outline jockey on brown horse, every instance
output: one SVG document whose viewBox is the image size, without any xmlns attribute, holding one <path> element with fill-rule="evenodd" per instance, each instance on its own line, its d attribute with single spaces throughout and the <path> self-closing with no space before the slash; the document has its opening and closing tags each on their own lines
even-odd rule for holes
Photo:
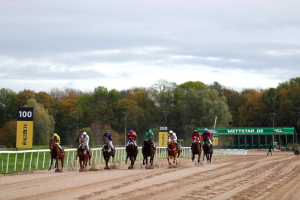
<svg viewBox="0 0 300 200">
<path fill-rule="evenodd" d="M 127 164 L 127 161 L 129 157 L 131 161 L 131 166 L 129 166 L 129 169 L 133 169 L 134 163 L 136 159 L 136 157 L 138 153 L 138 147 L 136 143 L 137 136 L 136 132 L 135 132 L 132 130 L 131 129 L 127 135 L 128 142 L 126 146 L 127 157 L 126 158 L 125 164 Z"/>
<path fill-rule="evenodd" d="M 63 170 L 64 156 L 65 155 L 64 152 L 63 148 L 60 145 L 60 137 L 55 133 L 54 133 L 51 139 L 49 144 L 50 150 L 51 162 L 49 168 L 49 172 L 51 169 L 51 168 L 53 160 L 54 159 L 56 160 L 55 165 L 56 166 L 58 171 L 59 171 L 58 162 L 59 158 L 61 161 L 62 170 Z"/>
<path fill-rule="evenodd" d="M 177 144 L 177 137 L 175 133 L 171 130 L 169 132 L 168 138 L 167 136 L 168 142 L 167 146 L 168 154 L 168 163 L 171 164 L 169 160 L 170 157 L 175 159 L 174 160 L 173 163 L 175 163 L 175 161 L 177 166 L 177 161 L 176 156 L 179 157 L 181 152 L 181 149 L 179 144 Z"/>
<path fill-rule="evenodd" d="M 206 156 L 207 160 L 211 162 L 211 160 L 213 152 L 213 148 L 212 143 L 210 139 L 211 139 L 211 133 L 207 130 L 209 129 L 205 128 L 203 134 L 203 152 L 204 150 L 203 157 L 203 162 L 204 160 L 204 156 Z"/>
<path fill-rule="evenodd" d="M 89 162 L 89 167 L 90 165 L 90 160 L 92 156 L 92 152 L 90 151 L 89 150 L 89 154 L 87 150 L 86 151 L 85 140 L 83 139 L 81 139 L 81 144 L 79 148 L 78 157 L 79 155 L 80 170 L 86 169 L 88 160 Z"/>
<path fill-rule="evenodd" d="M 178 152 L 180 150 L 180 146 L 177 142 L 177 137 L 176 133 L 171 130 L 170 130 L 168 134 L 167 139 L 171 138 L 176 146 Z"/>
<path fill-rule="evenodd" d="M 202 150 L 200 139 L 201 141 L 201 136 L 199 132 L 196 130 L 194 130 L 193 134 L 192 132 L 191 138 L 193 141 L 191 145 L 192 155 L 192 160 L 194 163 L 195 155 L 198 155 L 198 164 L 200 163 L 200 159 Z"/>
<path fill-rule="evenodd" d="M 150 131 L 146 133 L 146 135 L 143 147 L 142 148 L 143 157 L 144 157 L 143 161 L 143 165 L 145 165 L 145 160 L 146 162 L 147 165 L 148 163 L 148 158 L 146 157 L 150 157 L 150 162 L 152 167 L 153 163 L 153 160 L 155 155 L 156 149 L 154 142 L 154 135 L 151 129 L 148 130 Z"/>
<path fill-rule="evenodd" d="M 205 136 L 208 136 L 208 141 L 211 146 L 212 149 L 211 135 L 211 134 L 207 128 L 205 128 L 203 134 L 202 133 L 203 142 L 203 146 L 205 141 L 203 140 L 207 137 Z"/>
<path fill-rule="evenodd" d="M 77 153 L 76 160 L 78 156 L 78 153 L 82 145 L 84 145 L 84 147 L 86 151 L 86 152 L 89 156 L 90 152 L 89 143 L 89 137 L 86 132 L 83 132 L 82 136 L 81 134 L 81 140 L 84 140 L 84 143 L 80 142 L 80 144 L 78 148 L 77 149 Z"/>
<path fill-rule="evenodd" d="M 102 150 L 104 159 L 106 163 L 106 167 L 103 169 L 108 169 L 108 162 L 110 158 L 111 155 L 113 157 L 113 161 L 112 161 L 114 164 L 115 150 L 113 147 L 112 142 L 112 136 L 109 131 L 106 131 L 104 135 L 103 134 L 103 138 L 104 144 Z"/>
</svg>

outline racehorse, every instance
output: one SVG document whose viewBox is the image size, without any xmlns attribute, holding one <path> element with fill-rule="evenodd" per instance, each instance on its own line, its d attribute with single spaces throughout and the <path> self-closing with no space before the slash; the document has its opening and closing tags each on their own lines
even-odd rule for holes
<svg viewBox="0 0 300 200">
<path fill-rule="evenodd" d="M 200 163 L 200 159 L 202 151 L 201 146 L 201 145 L 198 141 L 198 136 L 194 136 L 194 140 L 191 147 L 192 153 L 192 162 L 194 162 L 195 156 L 196 155 L 198 155 L 198 164 Z"/>
<path fill-rule="evenodd" d="M 172 158 L 174 158 L 173 162 L 174 164 L 176 160 L 176 164 L 177 166 L 177 161 L 176 157 L 177 155 L 177 159 L 180 155 L 181 151 L 180 145 L 178 151 L 175 144 L 173 141 L 173 139 L 169 138 L 168 139 L 168 146 L 167 144 L 168 148 L 167 146 L 168 154 L 168 161 L 169 165 L 171 164 L 169 160 L 170 156 L 172 160 Z"/>
<path fill-rule="evenodd" d="M 211 164 L 212 153 L 213 155 L 213 150 L 212 146 L 209 142 L 209 140 L 208 136 L 205 136 L 204 140 L 203 151 L 204 151 L 203 156 L 203 162 L 204 160 L 204 156 L 206 156 L 207 162 L 208 160 Z"/>
<path fill-rule="evenodd" d="M 80 168 L 80 170 L 84 170 L 85 169 L 86 171 L 87 166 L 87 162 L 89 162 L 89 167 L 90 165 L 90 160 L 92 157 L 92 153 L 90 147 L 89 150 L 89 154 L 87 154 L 86 149 L 84 143 L 85 145 L 85 140 L 83 139 L 82 138 L 81 143 L 78 154 L 79 158 Z"/>
<path fill-rule="evenodd" d="M 144 141 L 144 145 L 142 149 L 143 157 L 144 157 L 143 161 L 143 165 L 145 165 L 145 160 L 147 165 L 148 163 L 148 157 L 150 157 L 150 162 L 152 167 L 153 165 L 153 160 L 155 155 L 156 149 L 153 145 L 153 139 L 149 134 L 149 139 L 148 141 Z"/>
<path fill-rule="evenodd" d="M 138 148 L 139 147 L 135 146 L 133 139 L 130 139 L 128 146 L 126 148 L 127 156 L 125 164 L 127 164 L 128 157 L 130 158 L 131 164 L 128 168 L 129 169 L 133 169 L 134 167 L 134 163 L 136 159 L 138 152 Z"/>
<path fill-rule="evenodd" d="M 108 162 L 110 158 L 111 155 L 113 159 L 112 163 L 113 162 L 114 164 L 115 151 L 113 151 L 111 146 L 110 146 L 108 141 L 108 137 L 105 137 L 104 142 L 103 152 L 103 156 L 105 160 L 106 164 L 106 167 L 103 169 L 108 169 Z"/>
<path fill-rule="evenodd" d="M 65 154 L 63 152 L 61 155 L 61 151 L 57 144 L 55 143 L 54 139 L 50 139 L 49 148 L 50 146 L 50 151 L 51 161 L 50 166 L 48 170 L 50 171 L 52 166 L 53 159 L 55 159 L 56 160 L 54 168 L 57 167 L 57 170 L 55 171 L 60 171 L 58 166 L 58 162 L 59 158 L 61 160 L 61 164 L 62 170 L 63 171 L 64 158 Z"/>
</svg>

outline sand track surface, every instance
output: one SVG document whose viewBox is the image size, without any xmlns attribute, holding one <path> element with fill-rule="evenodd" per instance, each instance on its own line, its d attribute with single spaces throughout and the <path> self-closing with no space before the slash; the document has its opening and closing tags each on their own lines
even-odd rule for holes
<svg viewBox="0 0 300 200">
<path fill-rule="evenodd" d="M 274 152 L 272 156 L 266 156 L 266 151 L 249 151 L 247 156 L 235 156 L 213 157 L 213 162 L 210 164 L 201 161 L 200 165 L 195 165 L 190 158 L 179 158 L 179 164 L 176 166 L 168 166 L 167 160 L 154 160 L 155 165 L 153 169 L 146 169 L 141 162 L 137 162 L 133 170 L 128 169 L 129 165 L 121 164 L 117 164 L 112 169 L 104 170 L 104 165 L 98 165 L 91 167 L 91 171 L 83 172 L 79 172 L 79 169 L 67 168 L 62 173 L 55 173 L 54 170 L 3 176 L 0 177 L 0 199 L 51 199 L 55 198 L 62 199 L 116 199 L 120 200 L 125 199 L 206 199 L 280 199 L 300 199 L 300 156 L 296 156 L 291 152 Z"/>
</svg>

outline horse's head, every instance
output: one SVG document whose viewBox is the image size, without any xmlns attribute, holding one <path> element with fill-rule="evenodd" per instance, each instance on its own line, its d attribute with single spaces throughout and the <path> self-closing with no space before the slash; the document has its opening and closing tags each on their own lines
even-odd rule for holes
<svg viewBox="0 0 300 200">
<path fill-rule="evenodd" d="M 199 137 L 194 135 L 194 142 L 197 142 Z"/>
<path fill-rule="evenodd" d="M 54 140 L 52 139 L 50 139 L 49 146 L 50 150 L 53 148 L 54 144 Z"/>
<path fill-rule="evenodd" d="M 134 145 L 134 140 L 131 138 L 130 137 L 129 144 L 130 145 Z"/>
<path fill-rule="evenodd" d="M 148 142 L 153 143 L 153 139 L 151 135 L 148 140 Z"/>
<path fill-rule="evenodd" d="M 81 141 L 80 149 L 83 150 L 85 150 L 85 144 L 84 146 L 85 142 L 83 138 Z"/>
</svg>

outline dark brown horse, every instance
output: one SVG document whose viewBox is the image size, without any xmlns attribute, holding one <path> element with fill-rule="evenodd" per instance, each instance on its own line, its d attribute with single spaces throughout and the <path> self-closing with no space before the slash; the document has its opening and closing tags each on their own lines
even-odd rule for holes
<svg viewBox="0 0 300 200">
<path fill-rule="evenodd" d="M 148 157 L 150 157 L 150 162 L 152 167 L 153 166 L 153 162 L 156 150 L 156 149 L 153 145 L 153 139 L 150 135 L 148 141 L 144 141 L 144 145 L 142 149 L 143 157 L 144 157 L 143 161 L 143 165 L 145 165 L 145 160 L 146 162 L 147 165 L 148 163 Z"/>
<path fill-rule="evenodd" d="M 54 139 L 51 139 L 49 145 L 50 149 L 51 161 L 49 169 L 49 171 L 51 170 L 53 159 L 55 159 L 56 160 L 54 168 L 56 167 L 58 172 L 60 171 L 58 166 L 58 162 L 59 158 L 61 160 L 61 164 L 62 170 L 63 171 L 64 158 L 65 154 L 63 153 L 61 153 L 61 151 L 59 147 L 55 142 Z"/>
<path fill-rule="evenodd" d="M 192 162 L 194 162 L 195 156 L 196 155 L 198 155 L 198 164 L 200 163 L 201 151 L 202 153 L 201 145 L 198 141 L 198 136 L 194 136 L 194 140 L 191 147 L 192 153 Z"/>
<path fill-rule="evenodd" d="M 168 140 L 167 151 L 168 149 L 168 161 L 169 165 L 171 164 L 169 160 L 170 157 L 174 159 L 173 162 L 174 164 L 176 161 L 176 165 L 177 165 L 177 161 L 176 156 L 179 157 L 181 152 L 181 149 L 179 143 L 178 146 L 179 146 L 178 151 L 175 144 L 176 143 L 174 143 L 172 138 L 169 137 Z"/>
<path fill-rule="evenodd" d="M 87 152 L 84 143 L 85 145 L 85 142 L 83 138 L 81 141 L 81 145 L 79 149 L 78 156 L 79 156 L 80 170 L 78 171 L 85 170 L 86 170 L 87 166 L 87 162 L 89 162 L 89 167 L 90 165 L 90 161 L 92 157 L 92 153 L 90 147 L 89 150 L 89 154 L 87 154 Z"/>
<path fill-rule="evenodd" d="M 112 163 L 113 162 L 114 164 L 114 160 L 115 152 L 109 144 L 108 139 L 108 137 L 105 137 L 104 142 L 104 146 L 102 152 L 103 150 L 103 156 L 106 163 L 106 167 L 103 169 L 108 169 L 108 162 L 110 158 L 111 155 L 113 159 Z"/>
<path fill-rule="evenodd" d="M 128 157 L 130 158 L 131 164 L 128 168 L 129 169 L 133 169 L 134 167 L 134 163 L 138 154 L 138 147 L 136 146 L 135 145 L 133 140 L 131 139 L 129 142 L 129 143 L 126 149 L 127 155 L 127 156 L 125 164 L 127 164 Z"/>
<path fill-rule="evenodd" d="M 205 155 L 208 163 L 208 160 L 211 164 L 212 153 L 213 155 L 213 150 L 212 146 L 209 142 L 209 140 L 208 136 L 205 136 L 204 140 L 203 151 L 204 151 L 203 156 L 203 160 L 204 162 L 204 157 Z"/>
</svg>

